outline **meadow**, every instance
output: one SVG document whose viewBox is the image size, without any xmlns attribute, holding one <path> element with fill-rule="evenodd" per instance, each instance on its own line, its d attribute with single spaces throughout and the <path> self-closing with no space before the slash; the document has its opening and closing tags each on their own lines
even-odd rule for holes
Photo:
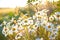
<svg viewBox="0 0 60 40">
<path fill-rule="evenodd" d="M 13 12 L 12 10 L 10 12 L 7 13 L 4 12 L 4 13 L 1 13 L 1 17 L 0 17 L 0 40 L 60 40 L 60 1 L 51 3 L 47 1 L 44 5 L 41 5 L 41 3 L 39 2 L 34 4 L 33 3 L 28 3 L 28 5 L 24 7 L 20 7 L 20 8 L 18 8 L 18 11 L 16 12 L 15 11 Z M 5 13 L 5 14 L 4 13 Z"/>
</svg>

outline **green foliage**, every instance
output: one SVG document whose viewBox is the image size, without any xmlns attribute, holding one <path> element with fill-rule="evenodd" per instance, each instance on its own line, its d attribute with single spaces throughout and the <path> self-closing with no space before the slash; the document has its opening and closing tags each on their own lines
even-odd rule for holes
<svg viewBox="0 0 60 40">
<path fill-rule="evenodd" d="M 14 17 L 14 13 L 13 12 L 9 12 L 8 15 L 10 20 L 12 17 Z"/>
<path fill-rule="evenodd" d="M 60 1 L 58 1 L 57 4 L 57 6 L 60 6 Z"/>
<path fill-rule="evenodd" d="M 3 19 L 0 19 L 0 25 L 3 21 Z"/>
<path fill-rule="evenodd" d="M 52 3 L 56 6 L 56 8 L 52 10 L 54 11 L 50 14 L 52 15 L 56 12 L 60 12 L 60 0 L 57 2 Z"/>
<path fill-rule="evenodd" d="M 38 37 L 42 38 L 41 37 L 45 39 L 43 40 L 49 40 L 48 34 L 50 33 L 46 30 L 46 29 L 42 27 L 38 27 L 37 32 Z"/>
<path fill-rule="evenodd" d="M 22 8 L 22 9 L 19 10 L 20 13 L 26 14 L 27 12 L 27 10 L 26 10 Z"/>
<path fill-rule="evenodd" d="M 28 16 L 33 16 L 34 12 L 35 13 L 33 9 L 31 8 L 33 7 L 28 7 L 31 5 L 27 5 L 29 6 L 26 8 L 21 8 L 19 11 L 19 15 L 16 16 L 20 16 L 21 13 L 26 14 L 30 15 Z"/>
<path fill-rule="evenodd" d="M 2 28 L 4 27 L 0 27 L 0 40 L 7 40 L 7 39 L 2 33 Z"/>
<path fill-rule="evenodd" d="M 60 40 L 60 30 L 59 28 L 57 36 L 56 35 L 55 40 Z"/>
<path fill-rule="evenodd" d="M 37 1 L 39 0 L 29 0 L 27 1 L 28 3 Z"/>
<path fill-rule="evenodd" d="M 4 14 L 2 13 L 0 17 L 0 25 L 5 19 L 5 21 L 9 21 L 13 16 L 14 18 L 14 13 L 12 12 L 8 12 L 10 13 L 6 13 Z"/>
</svg>

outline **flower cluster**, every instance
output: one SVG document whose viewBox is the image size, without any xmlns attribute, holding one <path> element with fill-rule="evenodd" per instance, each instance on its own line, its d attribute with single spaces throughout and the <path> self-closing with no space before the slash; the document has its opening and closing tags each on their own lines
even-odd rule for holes
<svg viewBox="0 0 60 40">
<path fill-rule="evenodd" d="M 51 32 L 51 35 L 49 37 L 50 39 L 54 39 L 57 34 L 58 29 L 60 28 L 60 23 L 59 25 L 60 21 L 59 22 L 60 18 L 60 13 L 58 12 L 57 11 L 54 15 L 48 16 L 47 13 L 49 10 L 45 9 L 41 10 L 43 11 L 39 11 L 35 13 L 32 17 L 28 16 L 30 17 L 26 16 L 29 14 L 22 15 L 24 16 L 18 18 L 18 20 L 17 20 L 14 18 L 12 18 L 9 22 L 5 21 L 3 23 L 4 26 L 2 31 L 3 35 L 7 36 L 14 35 L 15 33 L 14 39 L 16 39 L 16 40 L 21 38 L 21 37 L 25 38 L 23 37 L 28 33 L 31 34 L 34 32 L 35 37 L 36 36 L 36 32 L 38 27 L 42 27 L 46 29 L 47 31 Z M 54 36 L 53 37 L 53 35 L 54 35 Z M 26 32 L 27 32 L 27 33 L 26 33 Z"/>
</svg>

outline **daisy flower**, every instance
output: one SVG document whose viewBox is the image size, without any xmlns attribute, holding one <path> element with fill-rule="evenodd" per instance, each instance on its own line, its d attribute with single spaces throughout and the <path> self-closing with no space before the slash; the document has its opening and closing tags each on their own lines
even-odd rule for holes
<svg viewBox="0 0 60 40">
<path fill-rule="evenodd" d="M 23 37 L 22 33 L 18 33 L 15 37 L 16 40 L 21 38 L 22 35 Z"/>
<path fill-rule="evenodd" d="M 15 33 L 17 33 L 19 31 L 17 30 L 18 26 L 16 25 L 14 26 L 12 26 L 11 30 Z"/>
<path fill-rule="evenodd" d="M 50 16 L 49 19 L 49 21 L 54 21 L 54 17 L 52 16 Z"/>
<path fill-rule="evenodd" d="M 6 36 L 8 35 L 9 28 L 4 26 L 3 31 L 2 29 L 2 34 Z"/>
<path fill-rule="evenodd" d="M 5 21 L 3 21 L 3 25 L 6 25 L 7 22 Z"/>
</svg>

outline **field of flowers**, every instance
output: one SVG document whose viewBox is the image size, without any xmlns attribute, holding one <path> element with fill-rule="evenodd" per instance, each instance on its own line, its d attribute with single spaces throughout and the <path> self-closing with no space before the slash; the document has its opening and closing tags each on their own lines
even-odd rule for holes
<svg viewBox="0 0 60 40">
<path fill-rule="evenodd" d="M 39 6 L 40 4 L 35 4 L 34 5 L 30 3 L 28 6 L 25 7 L 25 9 L 24 8 L 19 9 L 18 15 L 9 14 L 9 15 L 3 18 L 3 20 L 0 25 L 1 27 L 0 27 L 0 40 L 60 40 L 60 10 L 59 11 L 57 11 L 59 8 L 56 9 L 56 7 L 54 7 L 55 5 L 52 6 L 52 5 L 48 6 L 47 8 L 42 8 L 41 10 L 40 6 Z M 51 10 L 55 12 L 51 12 Z M 48 4 L 49 5 L 49 4 Z M 50 7 L 51 6 L 51 7 Z"/>
</svg>

